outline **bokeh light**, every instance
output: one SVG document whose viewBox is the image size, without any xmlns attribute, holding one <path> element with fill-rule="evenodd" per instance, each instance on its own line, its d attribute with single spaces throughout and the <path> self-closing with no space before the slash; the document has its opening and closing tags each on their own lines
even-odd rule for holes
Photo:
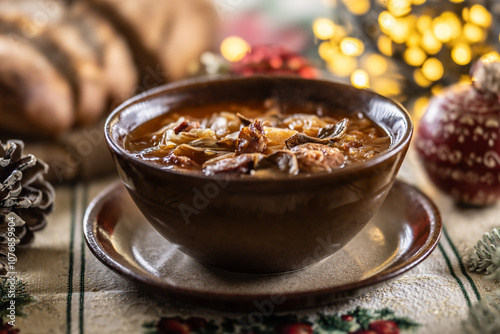
<svg viewBox="0 0 500 334">
<path fill-rule="evenodd" d="M 361 69 L 357 69 L 352 73 L 351 78 L 351 82 L 354 87 L 359 88 L 365 88 L 369 87 L 369 76 L 367 72 Z"/>
<path fill-rule="evenodd" d="M 468 74 L 472 63 L 483 54 L 496 49 L 500 40 L 499 23 L 493 28 L 495 4 L 485 1 L 443 0 L 439 1 L 413 0 L 335 0 L 343 4 L 333 21 L 335 32 L 328 40 L 329 44 L 319 44 L 319 54 L 328 64 L 328 68 L 333 74 L 350 79 L 352 84 L 357 87 L 369 87 L 381 94 L 395 97 L 401 101 L 410 101 L 415 94 L 436 94 L 444 87 L 457 82 L 467 83 L 471 80 Z M 373 16 L 362 16 L 368 10 L 376 14 L 377 21 L 373 22 Z M 336 31 L 344 27 L 342 36 Z M 490 52 L 489 57 L 496 57 L 497 53 Z"/>
<path fill-rule="evenodd" d="M 385 55 L 388 56 L 392 56 L 393 54 L 392 40 L 387 36 L 385 35 L 380 35 L 377 41 L 377 46 L 380 52 Z"/>
<path fill-rule="evenodd" d="M 421 87 L 425 88 L 430 86 L 433 82 L 427 79 L 423 73 L 422 69 L 418 68 L 417 70 L 416 68 L 413 74 L 413 77 L 416 83 Z"/>
<path fill-rule="evenodd" d="M 476 43 L 481 41 L 484 39 L 485 35 L 484 31 L 478 26 L 472 23 L 466 23 L 464 26 L 464 35 L 467 40 L 472 43 Z"/>
<path fill-rule="evenodd" d="M 422 65 L 426 59 L 427 58 L 427 54 L 419 47 L 411 47 L 406 49 L 403 56 L 405 60 L 409 65 L 417 67 Z"/>
<path fill-rule="evenodd" d="M 343 2 L 347 9 L 352 13 L 356 15 L 362 15 L 366 14 L 370 10 L 371 6 L 370 0 L 358 0 L 354 1 L 350 0 L 343 0 Z"/>
<path fill-rule="evenodd" d="M 344 77 L 350 76 L 353 71 L 357 69 L 357 62 L 356 58 L 342 54 L 343 53 L 336 53 L 332 59 L 327 64 L 328 69 L 334 74 Z"/>
<path fill-rule="evenodd" d="M 327 40 L 334 36 L 335 30 L 335 25 L 330 19 L 326 18 L 317 18 L 313 23 L 313 31 L 316 37 L 323 40 Z"/>
<path fill-rule="evenodd" d="M 425 96 L 423 96 L 416 99 L 413 105 L 412 111 L 413 111 L 412 115 L 415 122 L 416 124 L 419 121 L 427 109 L 428 106 L 430 102 L 429 98 Z"/>
<path fill-rule="evenodd" d="M 389 0 L 387 7 L 390 13 L 394 15 L 396 17 L 400 17 L 406 15 L 411 11 L 412 1 L 410 0 Z"/>
<path fill-rule="evenodd" d="M 431 30 L 426 30 L 422 37 L 422 47 L 429 55 L 433 55 L 438 53 L 441 49 L 442 47 L 442 43 L 436 38 Z"/>
<path fill-rule="evenodd" d="M 364 50 L 364 45 L 362 41 L 358 39 L 350 37 L 346 37 L 341 41 L 340 46 L 341 51 L 346 55 L 351 56 L 358 56 L 362 54 Z"/>
<path fill-rule="evenodd" d="M 459 65 L 465 65 L 471 62 L 471 49 L 468 44 L 463 43 L 459 43 L 452 48 L 451 54 L 453 61 Z"/>
<path fill-rule="evenodd" d="M 337 51 L 338 53 L 338 47 L 333 45 L 333 44 L 328 41 L 323 41 L 320 45 L 318 49 L 318 52 L 321 58 L 327 62 L 331 60 L 334 56 Z"/>
<path fill-rule="evenodd" d="M 243 39 L 239 37 L 235 36 L 232 36 L 225 38 L 221 44 L 220 49 L 222 56 L 226 59 L 231 62 L 235 62 L 241 60 L 251 49 L 249 44 Z"/>
<path fill-rule="evenodd" d="M 477 25 L 482 27 L 487 28 L 491 25 L 492 19 L 492 15 L 488 12 L 486 8 L 481 5 L 477 4 L 471 7 L 469 11 L 469 18 L 471 22 Z"/>
<path fill-rule="evenodd" d="M 422 67 L 422 71 L 424 75 L 428 80 L 435 81 L 441 79 L 444 73 L 444 68 L 441 62 L 436 58 L 428 58 L 424 63 Z"/>
<path fill-rule="evenodd" d="M 365 66 L 368 71 L 371 75 L 377 76 L 382 75 L 387 71 L 388 67 L 388 63 L 384 56 L 378 55 L 380 54 L 369 54 L 365 59 Z"/>
</svg>

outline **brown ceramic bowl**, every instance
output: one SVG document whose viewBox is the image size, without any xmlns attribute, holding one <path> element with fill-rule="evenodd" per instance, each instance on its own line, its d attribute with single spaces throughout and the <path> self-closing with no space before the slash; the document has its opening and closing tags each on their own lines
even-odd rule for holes
<svg viewBox="0 0 500 334">
<path fill-rule="evenodd" d="M 412 123 L 406 111 L 398 104 L 372 92 L 333 82 L 289 77 L 257 77 L 246 77 L 193 80 L 170 84 L 140 95 L 124 103 L 109 116 L 105 128 L 106 138 L 120 175 L 132 198 L 149 222 L 167 239 L 181 250 L 203 264 L 224 270 L 247 273 L 276 273 L 296 270 L 320 261 L 343 247 L 362 229 L 379 208 L 391 188 L 409 145 L 412 133 Z M 139 125 L 159 115 L 189 107 L 222 102 L 241 102 L 263 100 L 272 96 L 277 97 L 283 106 L 314 102 L 325 104 L 333 110 L 355 113 L 362 112 L 386 130 L 392 138 L 392 145 L 388 151 L 362 163 L 354 164 L 333 172 L 268 179 L 210 177 L 165 169 L 130 155 L 123 147 L 124 137 Z"/>
</svg>

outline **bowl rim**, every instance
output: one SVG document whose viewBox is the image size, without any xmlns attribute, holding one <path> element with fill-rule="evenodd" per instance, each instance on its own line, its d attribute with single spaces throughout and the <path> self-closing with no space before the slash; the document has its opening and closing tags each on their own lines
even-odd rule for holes
<svg viewBox="0 0 500 334">
<path fill-rule="evenodd" d="M 388 102 L 397 108 L 405 122 L 408 126 L 403 136 L 397 144 L 391 147 L 386 151 L 368 160 L 352 164 L 330 172 L 322 172 L 307 174 L 300 174 L 292 176 L 286 175 L 275 177 L 261 177 L 257 178 L 249 177 L 230 177 L 231 182 L 243 183 L 260 181 L 273 182 L 296 180 L 302 180 L 306 179 L 311 180 L 321 178 L 328 176 L 341 176 L 359 171 L 368 169 L 381 163 L 396 155 L 409 146 L 414 130 L 414 126 L 410 116 L 406 109 L 400 102 L 388 97 L 383 96 L 369 89 L 360 89 L 348 84 L 328 79 L 308 79 L 294 76 L 278 75 L 254 75 L 250 76 L 232 75 L 214 75 L 180 80 L 150 89 L 128 99 L 113 110 L 107 117 L 104 128 L 105 139 L 110 149 L 116 154 L 126 159 L 147 167 L 163 172 L 181 177 L 208 180 L 206 181 L 222 179 L 221 175 L 206 175 L 202 173 L 187 172 L 176 169 L 169 169 L 154 163 L 135 157 L 123 147 L 114 141 L 111 131 L 111 123 L 116 119 L 118 123 L 120 114 L 132 106 L 167 93 L 176 89 L 203 84 L 207 85 L 213 82 L 230 81 L 239 81 L 265 79 L 308 81 L 314 81 L 319 83 L 336 85 L 358 90 Z M 379 126 L 381 125 L 374 121 Z"/>
</svg>

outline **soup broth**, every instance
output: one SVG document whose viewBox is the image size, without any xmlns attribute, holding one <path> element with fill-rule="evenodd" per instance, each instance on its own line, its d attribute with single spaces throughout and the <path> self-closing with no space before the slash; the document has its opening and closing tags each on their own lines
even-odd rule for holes
<svg viewBox="0 0 500 334">
<path fill-rule="evenodd" d="M 391 144 L 390 138 L 386 132 L 362 113 L 349 113 L 331 110 L 324 106 L 312 103 L 300 106 L 280 106 L 273 98 L 260 103 L 230 104 L 216 104 L 177 111 L 173 111 L 144 123 L 132 131 L 125 139 L 124 148 L 138 158 L 155 163 L 166 168 L 210 175 L 226 173 L 244 176 L 260 177 L 328 172 L 356 163 L 365 161 L 387 150 Z"/>
</svg>

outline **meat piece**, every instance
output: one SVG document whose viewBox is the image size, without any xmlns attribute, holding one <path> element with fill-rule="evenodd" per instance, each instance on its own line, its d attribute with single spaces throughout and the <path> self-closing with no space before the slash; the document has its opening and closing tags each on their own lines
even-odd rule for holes
<svg viewBox="0 0 500 334">
<path fill-rule="evenodd" d="M 334 169 L 343 166 L 345 162 L 345 158 L 341 152 L 336 148 L 325 145 L 314 143 L 307 143 L 309 144 L 304 144 L 293 147 L 291 150 L 296 156 L 298 161 L 300 171 L 309 172 L 330 172 Z"/>
<path fill-rule="evenodd" d="M 277 151 L 265 157 L 258 162 L 256 169 L 260 170 L 265 169 L 287 173 L 291 175 L 297 175 L 299 172 L 299 168 L 298 161 L 295 155 L 288 151 Z"/>
<path fill-rule="evenodd" d="M 241 129 L 238 138 L 236 153 L 238 155 L 246 153 L 260 153 L 264 152 L 267 148 L 267 143 L 268 141 L 265 135 L 263 127 L 261 122 L 256 118 L 251 124 Z"/>
<path fill-rule="evenodd" d="M 186 156 L 180 156 L 173 153 L 172 153 L 170 154 L 164 158 L 164 160 L 167 164 L 174 165 L 175 165 L 182 168 L 191 169 L 197 169 L 201 167 L 194 161 L 190 158 Z"/>
<path fill-rule="evenodd" d="M 189 125 L 189 123 L 188 121 L 184 121 L 180 123 L 174 128 L 174 132 L 177 136 L 180 132 L 183 132 L 185 128 Z"/>
<path fill-rule="evenodd" d="M 204 168 L 204 174 L 208 176 L 222 173 L 239 174 L 249 174 L 264 156 L 261 154 L 243 154 L 232 158 L 223 159 L 216 162 L 212 164 L 208 165 Z"/>
<path fill-rule="evenodd" d="M 178 126 L 174 128 L 174 131 L 176 135 L 182 132 L 188 132 L 192 129 L 198 129 L 200 128 L 200 124 L 199 122 L 195 122 L 183 121 Z"/>
</svg>

